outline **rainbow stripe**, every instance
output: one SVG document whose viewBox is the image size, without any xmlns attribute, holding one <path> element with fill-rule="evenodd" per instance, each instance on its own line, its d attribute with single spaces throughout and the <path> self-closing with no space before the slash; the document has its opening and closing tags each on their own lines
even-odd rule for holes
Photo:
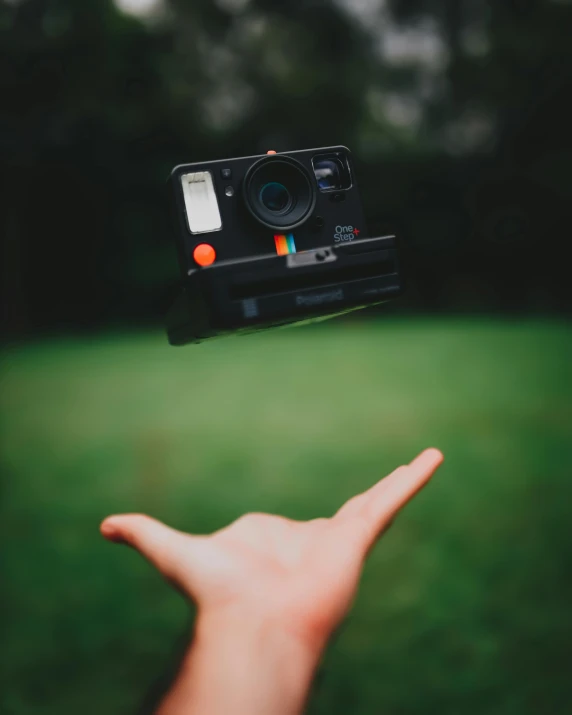
<svg viewBox="0 0 572 715">
<path fill-rule="evenodd" d="M 291 233 L 289 234 L 278 234 L 274 235 L 275 243 L 276 247 L 276 251 L 278 255 L 286 255 L 296 253 L 296 248 L 293 234 Z"/>
</svg>

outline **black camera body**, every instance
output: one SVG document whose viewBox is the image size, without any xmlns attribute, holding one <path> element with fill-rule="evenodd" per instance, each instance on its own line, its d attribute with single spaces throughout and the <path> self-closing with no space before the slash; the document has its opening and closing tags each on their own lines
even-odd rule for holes
<svg viewBox="0 0 572 715">
<path fill-rule="evenodd" d="M 167 317 L 169 342 L 175 345 L 196 342 L 228 332 L 248 331 L 330 316 L 382 302 L 401 293 L 402 286 L 393 236 L 369 238 L 350 153 L 345 146 L 323 148 L 196 163 L 176 166 L 170 175 L 170 190 L 182 278 L 181 290 Z"/>
</svg>

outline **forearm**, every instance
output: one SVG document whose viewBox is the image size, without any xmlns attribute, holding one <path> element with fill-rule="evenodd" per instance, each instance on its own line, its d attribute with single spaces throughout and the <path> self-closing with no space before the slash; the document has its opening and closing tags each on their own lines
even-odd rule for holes
<svg viewBox="0 0 572 715">
<path fill-rule="evenodd" d="M 298 637 L 257 614 L 249 616 L 234 614 L 214 614 L 198 615 L 193 640 L 181 666 L 177 679 L 158 710 L 157 715 L 281 715 L 297 715 L 303 711 L 311 684 L 320 659 L 321 649 L 302 642 Z"/>
</svg>

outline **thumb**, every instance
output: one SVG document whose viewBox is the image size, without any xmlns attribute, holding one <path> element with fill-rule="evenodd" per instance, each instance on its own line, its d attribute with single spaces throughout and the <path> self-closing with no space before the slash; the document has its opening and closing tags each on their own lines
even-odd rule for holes
<svg viewBox="0 0 572 715">
<path fill-rule="evenodd" d="M 168 579 L 179 585 L 187 584 L 190 576 L 192 578 L 193 556 L 196 537 L 171 528 L 159 521 L 143 514 L 124 514 L 110 516 L 103 521 L 100 527 L 101 534 L 108 540 L 118 543 L 124 543 L 133 547 L 163 574 Z"/>
</svg>

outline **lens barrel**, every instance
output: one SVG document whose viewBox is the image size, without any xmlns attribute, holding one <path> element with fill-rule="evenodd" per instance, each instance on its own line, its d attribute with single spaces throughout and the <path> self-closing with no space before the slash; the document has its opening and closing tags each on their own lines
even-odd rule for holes
<svg viewBox="0 0 572 715">
<path fill-rule="evenodd" d="M 246 173 L 243 185 L 243 195 L 246 206 L 253 216 L 264 226 L 277 231 L 291 230 L 301 225 L 310 217 L 316 202 L 315 182 L 301 163 L 289 157 L 280 155 L 269 155 L 252 164 Z"/>
</svg>

